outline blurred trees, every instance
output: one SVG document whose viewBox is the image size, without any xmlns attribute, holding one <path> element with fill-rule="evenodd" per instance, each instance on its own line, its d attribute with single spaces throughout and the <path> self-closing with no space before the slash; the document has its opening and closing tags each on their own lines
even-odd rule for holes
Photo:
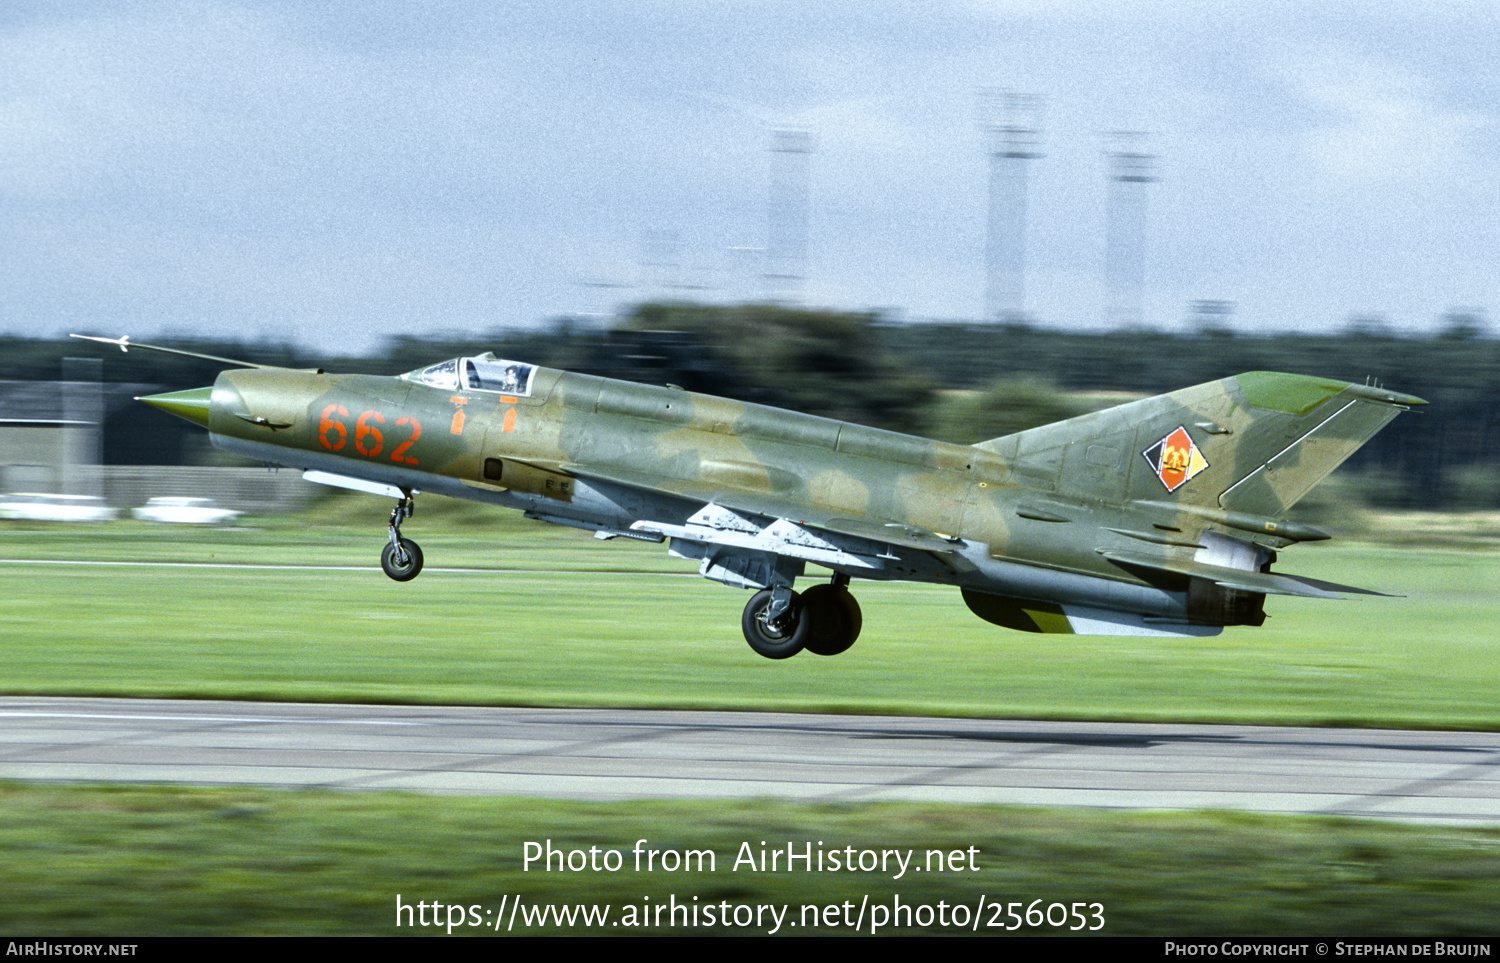
<svg viewBox="0 0 1500 963">
<path fill-rule="evenodd" d="M 497 329 L 482 334 L 392 338 L 374 357 L 321 358 L 298 346 L 205 339 L 163 342 L 214 355 L 296 367 L 394 374 L 450 357 L 490 350 L 503 357 L 630 380 L 661 383 L 967 444 L 1091 411 L 1123 400 L 1119 393 L 1150 395 L 1250 370 L 1276 370 L 1379 384 L 1426 398 L 1432 404 L 1398 419 L 1351 459 L 1340 493 L 1383 507 L 1500 508 L 1500 342 L 1488 336 L 1482 314 L 1467 309 L 1451 312 L 1436 333 L 1407 336 L 1381 318 L 1357 318 L 1337 333 L 1247 336 L 1217 325 L 1179 334 L 1146 329 L 1103 332 L 1061 331 L 1016 324 L 892 323 L 875 314 L 801 310 L 771 305 L 718 306 L 653 302 L 637 306 L 610 330 L 563 319 L 531 330 Z M 104 379 L 171 391 L 211 384 L 221 367 L 211 362 L 60 339 L 0 338 L 0 379 L 56 380 L 64 356 L 104 356 Z M 139 444 L 142 436 L 195 431 L 136 404 L 113 410 L 106 432 L 106 461 L 131 461 L 176 446 Z"/>
<path fill-rule="evenodd" d="M 945 385 L 929 371 L 917 369 L 885 350 L 875 314 L 799 310 L 771 305 L 723 307 L 692 304 L 642 304 L 623 320 L 623 327 L 634 330 L 685 332 L 696 336 L 702 346 L 742 375 L 768 402 L 807 413 L 910 432 L 922 431 L 937 388 Z"/>
<path fill-rule="evenodd" d="M 1109 405 L 1090 403 L 1085 395 L 1061 391 L 1049 380 L 1037 378 L 1001 378 L 982 390 L 949 390 L 941 393 L 932 406 L 927 434 L 931 437 L 958 444 L 973 444 L 1080 415 Z"/>
</svg>

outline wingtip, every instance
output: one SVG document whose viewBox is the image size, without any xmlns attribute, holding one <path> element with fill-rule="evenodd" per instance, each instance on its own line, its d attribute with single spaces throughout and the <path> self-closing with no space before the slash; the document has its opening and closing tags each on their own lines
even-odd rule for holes
<svg viewBox="0 0 1500 963">
<path fill-rule="evenodd" d="M 1348 387 L 1352 394 L 1368 400 L 1405 407 L 1425 406 L 1429 403 L 1422 398 L 1370 385 L 1352 384 Z"/>
</svg>

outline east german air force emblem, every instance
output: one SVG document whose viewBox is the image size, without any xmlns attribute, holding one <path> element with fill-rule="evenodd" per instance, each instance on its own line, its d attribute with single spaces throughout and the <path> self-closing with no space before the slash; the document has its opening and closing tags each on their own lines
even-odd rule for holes
<svg viewBox="0 0 1500 963">
<path fill-rule="evenodd" d="M 1179 427 L 1142 453 L 1168 492 L 1173 492 L 1210 465 L 1183 426 Z"/>
</svg>

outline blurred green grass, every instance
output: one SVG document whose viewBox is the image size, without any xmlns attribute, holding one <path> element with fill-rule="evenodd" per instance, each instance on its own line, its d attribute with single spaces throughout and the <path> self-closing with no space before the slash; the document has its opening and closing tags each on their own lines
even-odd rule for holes
<svg viewBox="0 0 1500 963">
<path fill-rule="evenodd" d="M 986 900 L 979 933 L 996 917 L 989 905 L 1101 903 L 1105 935 L 1492 935 L 1500 881 L 1500 831 L 1407 826 L 1363 821 L 1215 813 L 1143 814 L 910 804 L 810 805 L 764 801 L 605 803 L 242 789 L 28 787 L 0 784 L 0 893 L 0 929 L 46 935 L 444 934 L 445 927 L 396 927 L 396 900 L 498 909 L 519 894 L 528 903 L 608 903 L 616 921 L 629 905 L 785 904 L 800 924 L 802 904 L 857 910 L 866 895 L 873 904 L 954 908 Z M 898 880 L 883 872 L 735 872 L 733 862 L 744 842 L 759 847 L 907 849 L 977 849 L 977 871 L 913 872 Z M 522 846 L 529 839 L 563 849 L 621 849 L 625 853 L 621 871 L 523 871 Z M 659 849 L 710 849 L 716 854 L 715 872 L 636 872 L 628 853 L 638 838 Z M 964 933 L 965 927 L 894 925 L 883 932 Z M 602 930 L 552 925 L 517 932 L 599 934 Z M 725 932 L 677 926 L 601 932 Z M 461 925 L 454 935 L 490 932 Z M 781 932 L 811 936 L 804 924 Z"/>
<path fill-rule="evenodd" d="M 125 522 L 96 526 L 0 525 L 0 557 L 49 564 L 0 564 L 0 638 L 4 692 L 474 704 L 667 706 L 1032 717 L 1438 727 L 1496 728 L 1494 626 L 1500 625 L 1500 557 L 1478 552 L 1314 545 L 1285 553 L 1278 569 L 1407 595 L 1332 603 L 1272 598 L 1268 625 L 1204 640 L 1080 638 L 1012 633 L 974 619 L 951 588 L 856 582 L 866 621 L 862 640 L 845 656 L 769 662 L 750 653 L 737 628 L 745 594 L 703 581 L 658 545 L 597 540 L 481 507 L 429 498 L 405 531 L 424 545 L 429 570 L 410 584 L 390 583 L 374 565 L 384 538 L 385 501 L 339 496 L 296 518 L 251 520 L 239 529 L 207 530 Z M 863 898 L 950 905 L 977 899 L 1103 902 L 1108 934 L 1491 934 L 1500 832 L 1217 813 L 1145 814 L 924 805 L 809 806 L 774 802 L 580 802 L 260 790 L 0 785 L 0 927 L 41 934 L 397 933 L 394 897 L 490 906 L 515 893 L 529 900 L 643 905 L 644 899 L 828 904 Z M 557 846 L 628 846 L 638 837 L 671 847 L 713 847 L 724 858 L 743 841 L 825 840 L 831 846 L 980 847 L 982 872 L 889 879 L 718 874 L 714 877 L 520 873 L 521 841 L 551 838 Z"/>
<path fill-rule="evenodd" d="M 607 543 L 480 506 L 423 507 L 404 531 L 422 543 L 429 568 L 413 583 L 393 584 L 373 567 L 384 538 L 384 500 L 336 499 L 297 519 L 255 522 L 238 531 L 141 525 L 0 526 L 0 557 L 90 564 L 0 564 L 0 642 L 7 656 L 4 692 L 378 702 L 721 708 L 1059 718 L 1493 729 L 1500 725 L 1495 629 L 1500 623 L 1500 557 L 1488 553 L 1365 546 L 1307 546 L 1284 553 L 1278 569 L 1407 595 L 1333 602 L 1271 598 L 1268 625 L 1203 640 L 1041 636 L 1004 630 L 975 619 L 950 587 L 857 581 L 866 629 L 853 650 L 832 660 L 805 654 L 779 664 L 756 657 L 743 642 L 737 622 L 746 594 L 695 578 L 693 564 L 668 558 L 663 546 L 618 540 Z M 99 565 L 103 561 L 197 563 L 223 567 Z M 359 566 L 358 570 L 254 566 Z"/>
</svg>

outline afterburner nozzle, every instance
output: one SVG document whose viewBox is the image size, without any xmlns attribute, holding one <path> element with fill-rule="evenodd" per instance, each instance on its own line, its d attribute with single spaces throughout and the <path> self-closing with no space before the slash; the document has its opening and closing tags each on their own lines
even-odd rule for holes
<svg viewBox="0 0 1500 963">
<path fill-rule="evenodd" d="M 136 400 L 146 403 L 175 415 L 205 428 L 209 428 L 212 387 L 205 387 L 147 396 L 139 396 Z"/>
</svg>

